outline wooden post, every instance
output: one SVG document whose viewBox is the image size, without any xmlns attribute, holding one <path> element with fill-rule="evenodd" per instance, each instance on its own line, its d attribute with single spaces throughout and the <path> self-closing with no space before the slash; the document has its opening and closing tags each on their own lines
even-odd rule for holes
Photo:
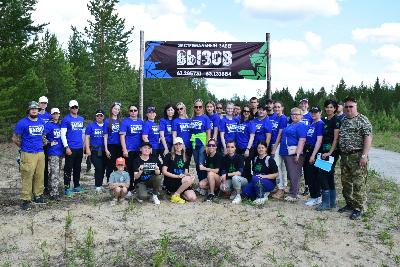
<svg viewBox="0 0 400 267">
<path fill-rule="evenodd" d="M 139 69 L 140 79 L 140 95 L 139 104 L 140 116 L 143 121 L 144 114 L 143 111 L 143 96 L 144 78 L 144 31 L 140 31 L 140 65 Z"/>
<path fill-rule="evenodd" d="M 267 67 L 266 65 L 267 71 L 267 78 L 266 76 L 267 82 L 267 91 L 266 89 L 267 97 L 270 99 L 272 95 L 271 88 L 271 61 L 270 44 L 270 33 L 266 33 L 267 52 Z"/>
</svg>

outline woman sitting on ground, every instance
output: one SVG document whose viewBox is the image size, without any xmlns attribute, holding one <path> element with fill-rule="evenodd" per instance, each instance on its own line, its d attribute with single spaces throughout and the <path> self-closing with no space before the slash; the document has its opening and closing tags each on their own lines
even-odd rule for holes
<svg viewBox="0 0 400 267">
<path fill-rule="evenodd" d="M 257 155 L 254 160 L 253 165 L 253 176 L 250 182 L 244 187 L 242 195 L 247 198 L 254 199 L 253 203 L 259 205 L 264 204 L 268 199 L 269 193 L 275 188 L 276 184 L 276 178 L 278 175 L 278 168 L 274 159 L 268 156 L 267 153 L 268 146 L 266 142 L 262 141 L 257 145 Z"/>
<path fill-rule="evenodd" d="M 171 152 L 166 155 L 163 167 L 162 168 L 162 172 L 164 176 L 164 185 L 168 191 L 172 193 L 171 202 L 183 204 L 187 201 L 192 202 L 196 200 L 196 195 L 191 186 L 193 183 L 195 178 L 193 174 L 189 174 L 189 165 L 186 159 L 183 141 L 181 137 L 176 137 Z"/>
<path fill-rule="evenodd" d="M 215 139 L 210 139 L 207 144 L 206 155 L 205 165 L 199 165 L 200 170 L 207 172 L 207 178 L 202 180 L 199 182 L 200 194 L 206 195 L 207 191 L 208 188 L 208 195 L 207 200 L 212 201 L 215 196 L 215 189 L 220 187 L 221 179 L 219 172 L 222 160 L 222 156 L 217 150 L 217 145 Z"/>
</svg>

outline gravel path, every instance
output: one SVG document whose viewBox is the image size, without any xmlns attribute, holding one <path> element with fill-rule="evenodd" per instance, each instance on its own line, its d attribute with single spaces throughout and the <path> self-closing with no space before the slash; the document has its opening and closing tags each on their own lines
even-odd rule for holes
<svg viewBox="0 0 400 267">
<path fill-rule="evenodd" d="M 370 156 L 369 161 L 369 167 L 375 170 L 384 176 L 388 178 L 394 179 L 398 183 L 400 183 L 400 153 L 394 152 L 376 148 L 371 148 L 369 155 Z"/>
</svg>

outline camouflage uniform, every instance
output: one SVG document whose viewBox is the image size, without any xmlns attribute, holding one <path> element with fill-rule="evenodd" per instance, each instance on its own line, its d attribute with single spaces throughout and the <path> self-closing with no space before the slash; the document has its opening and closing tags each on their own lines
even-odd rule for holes
<svg viewBox="0 0 400 267">
<path fill-rule="evenodd" d="M 60 171 L 62 163 L 62 157 L 58 156 L 49 156 L 49 162 L 48 160 L 49 166 L 49 173 L 50 191 L 50 195 L 53 196 L 58 196 L 59 194 L 59 188 L 60 184 L 63 184 L 63 178 L 61 175 Z"/>
<path fill-rule="evenodd" d="M 365 210 L 367 197 L 366 195 L 367 187 L 367 165 L 363 167 L 360 167 L 359 162 L 363 151 L 364 143 L 364 137 L 372 134 L 372 126 L 367 117 L 359 113 L 355 118 L 349 118 L 345 117 L 342 122 L 339 134 L 339 145 L 341 157 L 341 181 L 343 189 L 342 192 L 347 204 L 351 206 L 355 209 L 361 211 Z"/>
</svg>

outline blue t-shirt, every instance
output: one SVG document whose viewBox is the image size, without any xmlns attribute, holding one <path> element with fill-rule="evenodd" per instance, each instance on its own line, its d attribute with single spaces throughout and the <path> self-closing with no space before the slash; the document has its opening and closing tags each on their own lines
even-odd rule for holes
<svg viewBox="0 0 400 267">
<path fill-rule="evenodd" d="M 325 123 L 321 120 L 314 122 L 309 126 L 307 133 L 306 142 L 307 145 L 310 145 L 315 146 L 317 139 L 318 136 L 323 136 L 324 131 L 324 127 Z"/>
<path fill-rule="evenodd" d="M 207 117 L 208 116 L 210 120 L 210 124 L 211 134 L 213 134 L 214 130 L 215 127 L 219 128 L 221 118 L 220 120 L 220 118 L 218 114 L 216 113 L 211 114 L 213 115 L 208 115 L 207 113 Z"/>
<path fill-rule="evenodd" d="M 304 123 L 298 122 L 300 123 L 291 124 L 284 128 L 282 132 L 282 136 L 280 144 L 280 149 L 279 154 L 283 156 L 287 156 L 288 154 L 287 146 L 297 146 L 298 142 L 300 138 L 306 138 L 307 134 L 308 126 L 307 127 Z"/>
<path fill-rule="evenodd" d="M 280 129 L 284 129 L 287 125 L 287 117 L 284 115 L 282 114 L 278 117 L 275 112 L 274 115 L 270 116 L 269 119 L 271 122 L 272 126 L 272 130 L 271 137 L 270 146 L 276 143 L 276 140 Z"/>
<path fill-rule="evenodd" d="M 236 141 L 236 146 L 240 149 L 246 149 L 250 138 L 250 134 L 254 134 L 256 129 L 255 126 L 254 121 L 250 120 L 246 120 L 248 121 L 239 122 L 238 126 L 237 124 Z"/>
<path fill-rule="evenodd" d="M 143 120 L 139 119 L 134 120 L 129 117 L 124 119 L 121 123 L 120 130 L 120 134 L 124 133 L 125 134 L 125 138 L 126 148 L 128 151 L 139 151 L 140 146 L 142 141 L 142 134 Z"/>
<path fill-rule="evenodd" d="M 259 118 L 256 118 L 253 120 L 256 128 L 255 136 L 253 144 L 253 147 L 257 147 L 258 143 L 261 141 L 266 141 L 266 134 L 272 132 L 272 125 L 268 117 L 263 118 L 265 119 L 259 120 Z"/>
<path fill-rule="evenodd" d="M 307 112 L 307 113 L 303 115 L 301 122 L 302 122 L 306 125 L 308 126 L 312 124 L 313 120 L 311 116 L 310 112 Z M 290 118 L 289 117 L 288 124 L 291 124 L 292 123 L 292 119 Z"/>
<path fill-rule="evenodd" d="M 109 127 L 109 123 L 110 119 L 108 117 L 106 120 L 105 118 L 103 129 L 104 134 L 108 134 L 107 143 L 110 144 L 116 145 L 120 145 L 120 138 L 119 133 L 120 129 L 120 125 L 117 119 L 113 119 L 112 125 L 111 126 L 111 130 Z"/>
<path fill-rule="evenodd" d="M 228 119 L 226 116 L 220 120 L 220 124 L 219 129 L 220 132 L 224 132 L 224 136 L 225 142 L 226 143 L 231 140 L 236 141 L 236 134 L 238 122 L 238 119 L 235 117 Z"/>
<path fill-rule="evenodd" d="M 83 148 L 83 139 L 84 121 L 83 117 L 82 117 L 78 115 L 76 118 L 69 114 L 64 117 L 64 118 L 61 123 L 61 129 L 66 128 L 67 130 L 66 137 L 68 145 L 71 149 L 79 149 Z"/>
<path fill-rule="evenodd" d="M 159 149 L 159 143 L 160 139 L 159 132 L 159 127 L 154 121 L 150 121 L 148 120 L 144 122 L 143 127 L 142 135 L 148 135 L 148 139 L 150 144 L 152 145 L 152 149 Z"/>
<path fill-rule="evenodd" d="M 177 118 L 173 120 L 172 125 L 172 131 L 176 131 L 177 135 L 175 136 L 180 137 L 183 139 L 186 149 L 191 148 L 190 137 L 191 139 L 191 134 L 190 130 L 191 124 L 191 119 L 187 118 Z"/>
<path fill-rule="evenodd" d="M 49 122 L 45 124 L 45 127 L 44 132 L 46 136 L 47 142 L 48 140 L 47 149 L 47 155 L 50 156 L 62 156 L 64 151 L 63 150 L 63 145 L 61 139 L 61 127 L 60 123 L 56 123 L 50 120 Z M 50 144 L 54 141 L 56 144 L 54 145 Z"/>
<path fill-rule="evenodd" d="M 44 121 L 38 118 L 36 121 L 33 121 L 26 117 L 17 122 L 14 133 L 21 136 L 21 151 L 29 153 L 34 153 L 43 152 L 43 141 L 42 136 L 44 132 Z"/>
<path fill-rule="evenodd" d="M 44 121 L 45 124 L 51 120 L 52 118 L 51 114 L 49 112 L 45 111 L 43 114 L 39 112 L 38 114 L 38 118 Z"/>
<path fill-rule="evenodd" d="M 166 142 L 169 149 L 172 147 L 172 120 L 167 119 L 163 118 L 161 119 L 160 120 L 159 127 L 159 131 L 163 131 Z"/>
<path fill-rule="evenodd" d="M 103 151 L 104 149 L 104 136 L 103 132 L 104 124 L 103 125 L 99 125 L 97 122 L 93 122 L 89 124 L 86 129 L 85 134 L 86 135 L 90 136 L 90 145 L 94 151 Z"/>
<path fill-rule="evenodd" d="M 190 129 L 191 127 L 191 134 L 196 134 L 205 132 L 211 128 L 210 125 L 210 120 L 207 115 L 203 114 L 199 116 L 197 115 L 192 118 L 191 124 Z M 197 138 L 196 141 L 196 148 L 203 146 L 202 142 Z"/>
</svg>

